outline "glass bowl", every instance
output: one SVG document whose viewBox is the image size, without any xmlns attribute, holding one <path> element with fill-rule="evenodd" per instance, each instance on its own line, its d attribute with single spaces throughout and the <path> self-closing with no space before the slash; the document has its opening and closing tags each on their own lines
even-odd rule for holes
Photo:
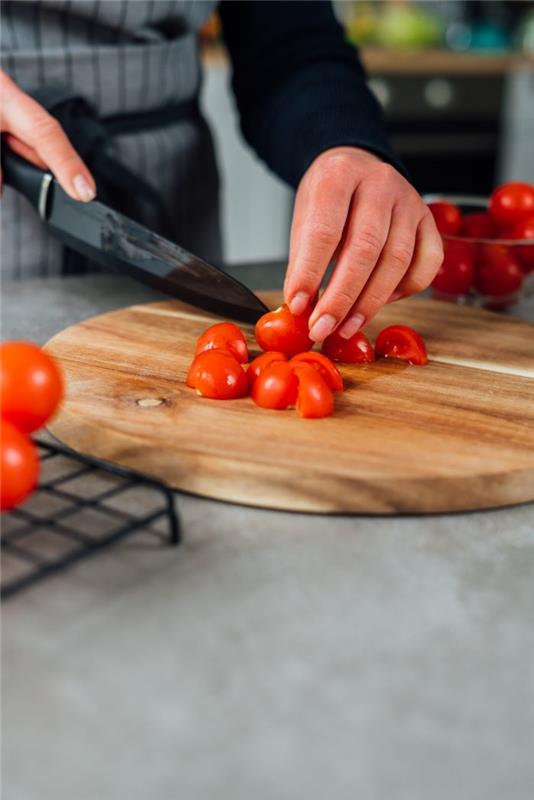
<svg viewBox="0 0 534 800">
<path fill-rule="evenodd" d="M 495 234 L 491 238 L 441 234 L 446 254 L 442 268 L 430 290 L 432 296 L 438 299 L 496 310 L 505 309 L 524 297 L 534 294 L 534 239 L 521 239 L 499 238 Z M 476 196 L 427 194 L 422 197 L 425 202 L 445 202 L 455 204 L 463 214 L 487 212 L 490 198 Z"/>
</svg>

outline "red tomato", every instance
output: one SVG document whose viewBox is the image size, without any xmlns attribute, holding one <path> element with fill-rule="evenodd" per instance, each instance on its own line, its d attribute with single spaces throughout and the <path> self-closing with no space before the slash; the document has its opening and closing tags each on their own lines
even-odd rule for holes
<svg viewBox="0 0 534 800">
<path fill-rule="evenodd" d="M 298 391 L 296 407 L 299 415 L 304 418 L 320 418 L 331 415 L 334 409 L 334 399 L 332 391 L 320 373 L 307 363 L 295 364 L 294 371 L 298 380 Z"/>
<path fill-rule="evenodd" d="M 423 365 L 427 363 L 428 359 L 425 343 L 420 335 L 410 327 L 402 325 L 394 325 L 386 328 L 378 335 L 375 345 L 375 352 L 378 357 L 393 357 L 405 360 L 414 365 Z"/>
<path fill-rule="evenodd" d="M 277 351 L 283 353 L 289 358 L 299 353 L 311 349 L 314 343 L 309 337 L 308 321 L 311 313 L 311 309 L 303 314 L 298 316 L 291 314 L 287 305 L 283 306 L 262 316 L 256 324 L 255 331 L 256 339 L 260 347 L 266 351 Z"/>
<path fill-rule="evenodd" d="M 321 352 L 331 360 L 344 363 L 370 363 L 374 361 L 374 353 L 373 348 L 367 337 L 362 332 L 358 332 L 348 339 L 342 338 L 336 330 L 324 340 L 321 347 Z"/>
<path fill-rule="evenodd" d="M 1 427 L 0 466 L 0 510 L 5 511 L 18 505 L 32 492 L 36 485 L 39 474 L 39 461 L 37 451 L 32 441 L 7 421 L 2 420 Z"/>
<path fill-rule="evenodd" d="M 514 225 L 534 214 L 534 186 L 521 182 L 510 182 L 502 185 L 493 192 L 490 198 L 489 212 L 495 223 L 500 227 L 506 228 Z"/>
<path fill-rule="evenodd" d="M 274 362 L 281 361 L 285 362 L 287 360 L 286 356 L 282 353 L 274 351 L 269 351 L 263 353 L 255 358 L 248 366 L 247 372 L 247 376 L 250 387 L 251 387 L 264 369 L 270 364 Z"/>
<path fill-rule="evenodd" d="M 461 295 L 466 293 L 473 287 L 475 278 L 474 259 L 474 249 L 471 243 L 455 240 L 444 240 L 444 260 L 432 283 L 432 287 L 439 292 L 451 295 Z"/>
<path fill-rule="evenodd" d="M 427 204 L 433 216 L 439 232 L 446 235 L 455 235 L 459 233 L 462 225 L 462 218 L 461 213 L 458 207 L 448 202 L 431 202 Z"/>
<path fill-rule="evenodd" d="M 481 294 L 496 297 L 511 295 L 515 293 L 521 286 L 524 278 L 524 274 L 518 261 L 512 254 L 509 248 L 503 245 L 481 243 L 477 262 L 478 268 L 476 278 L 476 287 Z"/>
<path fill-rule="evenodd" d="M 195 356 L 207 350 L 214 349 L 225 349 L 231 352 L 239 362 L 243 363 L 248 361 L 249 356 L 247 344 L 244 336 L 240 328 L 233 323 L 225 322 L 218 323 L 210 327 L 201 335 L 197 341 L 195 352 Z"/>
<path fill-rule="evenodd" d="M 315 368 L 326 382 L 330 389 L 334 391 L 343 391 L 343 379 L 340 372 L 328 357 L 321 353 L 312 351 L 298 354 L 292 358 L 290 364 L 295 365 L 301 363 L 306 363 Z"/>
<path fill-rule="evenodd" d="M 0 404 L 3 417 L 24 433 L 30 433 L 43 426 L 56 410 L 63 394 L 63 381 L 57 364 L 49 355 L 36 345 L 29 342 L 11 341 L 0 345 Z"/>
<path fill-rule="evenodd" d="M 485 212 L 468 213 L 463 217 L 461 231 L 462 236 L 473 238 L 491 238 L 495 233 L 491 218 L 489 214 Z"/>
<path fill-rule="evenodd" d="M 186 384 L 192 388 L 196 389 L 197 393 L 204 397 L 223 400 L 240 398 L 248 394 L 248 383 L 245 370 L 234 356 L 229 351 L 221 349 L 210 349 L 199 354 L 194 360 L 187 375 Z"/>
<path fill-rule="evenodd" d="M 511 251 L 519 260 L 524 269 L 524 271 L 528 273 L 534 270 L 534 216 L 531 216 L 517 224 L 510 234 L 513 239 L 519 239 L 532 240 L 532 243 L 527 245 L 513 246 Z"/>
<path fill-rule="evenodd" d="M 287 361 L 274 361 L 264 368 L 253 384 L 251 395 L 254 402 L 264 408 L 280 410 L 295 404 L 297 396 L 298 381 L 291 366 Z"/>
</svg>

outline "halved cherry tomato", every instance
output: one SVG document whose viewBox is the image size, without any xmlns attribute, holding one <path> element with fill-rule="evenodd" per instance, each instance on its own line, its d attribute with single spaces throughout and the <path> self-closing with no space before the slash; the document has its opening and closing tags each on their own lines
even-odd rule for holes
<svg viewBox="0 0 534 800">
<path fill-rule="evenodd" d="M 515 225 L 534 214 L 534 186 L 523 182 L 508 182 L 497 188 L 490 197 L 489 211 L 492 218 L 497 225 L 502 228 L 508 228 Z"/>
<path fill-rule="evenodd" d="M 511 238 L 518 239 L 532 240 L 531 244 L 520 245 L 511 247 L 511 251 L 520 261 L 526 274 L 534 270 L 534 215 L 518 223 L 511 232 Z"/>
<path fill-rule="evenodd" d="M 441 266 L 432 283 L 432 287 L 439 292 L 452 295 L 461 295 L 466 293 L 472 288 L 475 279 L 474 254 L 473 243 L 447 239 L 444 243 L 444 259 Z"/>
<path fill-rule="evenodd" d="M 262 316 L 256 324 L 255 331 L 256 339 L 260 347 L 266 351 L 275 351 L 283 353 L 289 358 L 297 354 L 311 349 L 314 343 L 309 337 L 309 328 L 308 323 L 311 312 L 311 308 L 300 316 L 292 315 L 287 305 L 282 305 L 281 307 Z"/>
<path fill-rule="evenodd" d="M 9 341 L 0 346 L 0 404 L 3 417 L 24 433 L 30 433 L 43 426 L 55 411 L 63 395 L 63 383 L 60 371 L 55 361 L 39 347 L 33 343 L 20 341 Z"/>
<path fill-rule="evenodd" d="M 196 389 L 197 393 L 204 397 L 223 400 L 240 398 L 248 394 L 248 383 L 245 370 L 232 353 L 222 349 L 210 349 L 199 354 L 194 360 L 189 370 L 185 383 L 192 388 Z"/>
<path fill-rule="evenodd" d="M 208 328 L 198 339 L 195 350 L 195 356 L 207 350 L 214 349 L 225 349 L 231 352 L 239 362 L 243 363 L 248 361 L 249 356 L 247 344 L 244 336 L 240 328 L 233 323 L 227 322 L 218 323 Z"/>
<path fill-rule="evenodd" d="M 269 351 L 261 354 L 251 361 L 247 370 L 247 376 L 250 387 L 252 387 L 255 381 L 264 369 L 271 363 L 280 361 L 284 362 L 287 361 L 286 356 L 282 353 L 274 351 Z"/>
<path fill-rule="evenodd" d="M 334 399 L 332 391 L 320 373 L 312 366 L 305 363 L 297 363 L 294 367 L 294 371 L 298 381 L 298 392 L 296 406 L 298 414 L 304 418 L 320 418 L 331 415 L 334 409 Z"/>
<path fill-rule="evenodd" d="M 318 371 L 329 387 L 334 391 L 343 391 L 343 379 L 340 372 L 332 361 L 326 355 L 313 351 L 304 353 L 298 354 L 291 359 L 290 364 L 295 365 L 301 363 L 307 363 Z"/>
<path fill-rule="evenodd" d="M 274 361 L 263 369 L 253 384 L 251 395 L 254 402 L 264 408 L 280 410 L 295 404 L 297 395 L 298 382 L 292 367 L 287 361 Z"/>
<path fill-rule="evenodd" d="M 358 332 L 348 339 L 342 338 L 336 330 L 324 340 L 321 347 L 321 352 L 326 356 L 333 361 L 344 363 L 372 363 L 375 359 L 373 347 L 366 335 L 362 332 Z"/>
<path fill-rule="evenodd" d="M 461 213 L 458 207 L 451 203 L 447 202 L 429 202 L 428 207 L 434 218 L 438 230 L 441 234 L 450 235 L 455 235 L 460 232 L 462 221 Z"/>
<path fill-rule="evenodd" d="M 1 425 L 0 466 L 0 510 L 4 511 L 19 505 L 35 488 L 39 474 L 39 461 L 37 451 L 32 441 L 10 423 L 3 419 Z"/>
<path fill-rule="evenodd" d="M 409 327 L 404 325 L 394 325 L 388 327 L 381 331 L 376 340 L 375 347 L 375 352 L 377 357 L 393 357 L 405 360 L 414 365 L 423 365 L 427 363 L 428 359 L 425 343 L 422 338 L 416 331 Z"/>
<path fill-rule="evenodd" d="M 485 212 L 473 212 L 465 215 L 462 220 L 461 235 L 472 238 L 490 238 L 495 235 L 494 227 L 490 215 Z"/>
<path fill-rule="evenodd" d="M 518 291 L 524 281 L 524 274 L 518 261 L 512 254 L 510 249 L 502 244 L 480 244 L 477 262 L 478 268 L 476 278 L 476 286 L 479 292 L 484 295 L 496 297 L 511 295 Z"/>
</svg>

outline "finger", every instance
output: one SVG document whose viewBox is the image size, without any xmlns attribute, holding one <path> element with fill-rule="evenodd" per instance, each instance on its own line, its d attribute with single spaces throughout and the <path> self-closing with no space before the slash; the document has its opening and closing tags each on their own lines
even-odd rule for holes
<svg viewBox="0 0 534 800">
<path fill-rule="evenodd" d="M 438 232 L 431 214 L 427 212 L 421 220 L 417 230 L 414 257 L 408 270 L 396 289 L 395 294 L 399 297 L 406 297 L 422 291 L 428 287 L 437 273 L 443 261 L 444 254 L 442 240 Z"/>
<path fill-rule="evenodd" d="M 42 159 L 41 159 L 33 148 L 21 141 L 16 137 L 11 134 L 6 133 L 4 138 L 7 146 L 23 158 L 41 169 L 46 170 L 47 166 Z"/>
<path fill-rule="evenodd" d="M 96 189 L 94 181 L 89 171 L 73 147 L 57 120 L 49 114 L 35 101 L 23 92 L 8 78 L 4 77 L 2 81 L 3 106 L 1 124 L 2 130 L 12 134 L 35 151 L 39 157 L 53 173 L 64 190 L 75 200 L 88 201 L 95 197 Z"/>
<path fill-rule="evenodd" d="M 382 191 L 374 184 L 367 183 L 358 189 L 354 198 L 344 240 L 334 271 L 326 288 L 310 318 L 310 337 L 315 341 L 321 341 L 332 332 L 345 317 L 359 295 L 376 265 L 388 236 L 390 226 L 392 209 L 388 207 Z"/>
<path fill-rule="evenodd" d="M 418 205 L 400 204 L 393 211 L 388 238 L 375 268 L 356 301 L 339 330 L 340 335 L 344 338 L 349 338 L 368 322 L 391 297 L 400 282 L 410 267 L 414 254 L 418 222 Z"/>
<path fill-rule="evenodd" d="M 328 164 L 324 164 L 311 179 L 309 184 L 302 193 L 297 195 L 294 224 L 291 235 L 293 241 L 285 290 L 285 297 L 293 313 L 301 313 L 318 291 L 333 254 L 342 236 L 350 205 L 354 186 L 352 182 L 347 180 L 346 169 L 340 159 L 332 159 Z"/>
</svg>

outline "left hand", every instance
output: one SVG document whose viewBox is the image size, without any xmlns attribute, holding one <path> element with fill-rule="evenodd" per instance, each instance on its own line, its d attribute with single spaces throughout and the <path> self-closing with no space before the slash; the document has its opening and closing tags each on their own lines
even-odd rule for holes
<svg viewBox="0 0 534 800">
<path fill-rule="evenodd" d="M 443 260 L 443 246 L 431 213 L 414 188 L 392 167 L 368 151 L 352 147 L 338 147 L 326 151 L 316 158 L 301 180 L 297 192 L 291 233 L 290 254 L 284 289 L 285 298 L 293 314 L 300 314 L 316 296 L 329 263 L 335 259 L 334 271 L 310 318 L 310 338 L 320 342 L 338 327 L 341 336 L 349 338 L 369 321 L 384 304 L 420 292 L 431 283 Z"/>
</svg>

